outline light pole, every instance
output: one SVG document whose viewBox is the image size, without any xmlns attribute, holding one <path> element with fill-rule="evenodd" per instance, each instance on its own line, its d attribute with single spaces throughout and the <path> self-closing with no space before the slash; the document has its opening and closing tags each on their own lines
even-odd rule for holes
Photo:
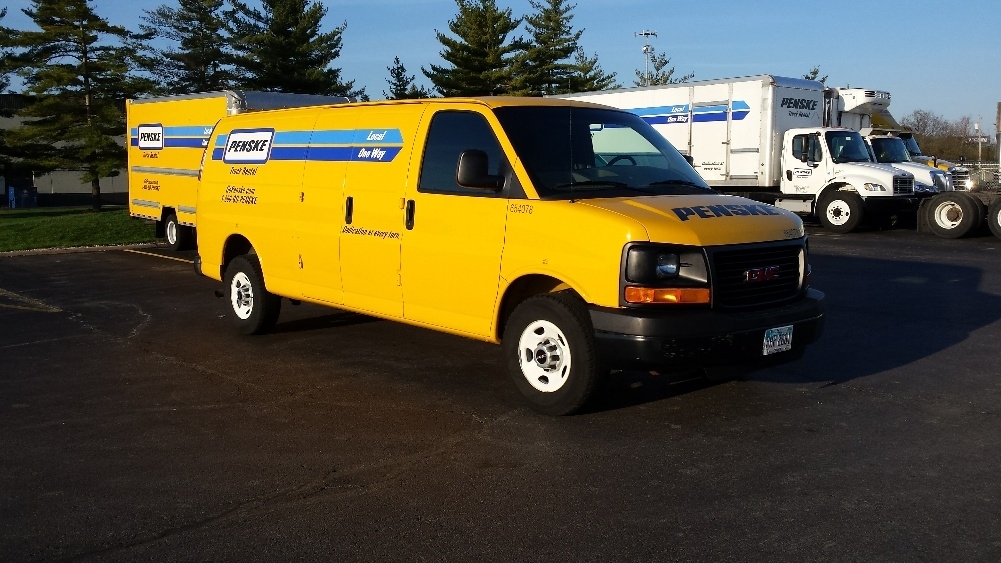
<svg viewBox="0 0 1001 563">
<path fill-rule="evenodd" d="M 642 49 L 645 59 L 645 86 L 650 86 L 650 74 L 649 70 L 650 60 L 655 50 L 649 43 L 649 37 L 657 37 L 657 31 L 642 30 L 644 31 L 634 33 L 634 37 L 644 36 L 644 45 Z"/>
</svg>

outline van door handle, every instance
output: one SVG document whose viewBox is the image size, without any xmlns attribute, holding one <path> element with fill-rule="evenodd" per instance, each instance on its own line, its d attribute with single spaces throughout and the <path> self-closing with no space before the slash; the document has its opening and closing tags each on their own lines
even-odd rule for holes
<svg viewBox="0 0 1001 563">
<path fill-rule="evenodd" d="M 406 207 L 406 214 L 405 225 L 407 230 L 412 230 L 414 226 L 415 205 L 415 201 L 411 199 L 412 200 L 407 200 Z"/>
<path fill-rule="evenodd" d="M 351 225 L 353 216 L 353 197 L 346 197 L 345 210 L 345 224 Z"/>
</svg>

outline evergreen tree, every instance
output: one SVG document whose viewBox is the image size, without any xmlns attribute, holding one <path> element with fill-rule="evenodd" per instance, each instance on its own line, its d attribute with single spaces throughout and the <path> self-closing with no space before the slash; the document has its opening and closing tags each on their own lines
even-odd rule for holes
<svg viewBox="0 0 1001 563">
<path fill-rule="evenodd" d="M 665 53 L 655 54 L 651 56 L 650 61 L 653 67 L 653 70 L 648 77 L 644 70 L 637 69 L 635 72 L 637 79 L 633 82 L 637 86 L 648 86 L 672 84 L 683 83 L 687 82 L 694 77 L 694 72 L 674 79 L 675 67 L 666 68 L 672 60 Z"/>
<path fill-rule="evenodd" d="M 538 96 L 571 92 L 571 76 L 577 71 L 571 59 L 578 49 L 578 42 L 584 30 L 574 31 L 571 25 L 572 16 L 571 11 L 577 6 L 564 0 L 529 0 L 531 5 L 535 10 L 535 14 L 524 17 L 531 40 L 519 58 L 517 70 L 517 81 L 518 93 L 523 95 Z"/>
<path fill-rule="evenodd" d="M 822 77 L 819 76 L 819 65 L 813 67 L 810 71 L 803 76 L 804 79 L 811 80 L 815 80 L 821 82 L 822 84 L 827 82 L 826 81 L 829 75 L 825 75 Z"/>
<path fill-rule="evenodd" d="M 145 10 L 140 27 L 146 37 L 165 39 L 173 45 L 165 48 L 150 48 L 150 56 L 145 59 L 148 72 L 157 78 L 163 92 L 173 94 L 213 91 L 229 88 L 236 84 L 231 65 L 233 57 L 226 34 L 222 11 L 224 0 L 178 0 L 178 9 L 163 4 L 153 10 Z"/>
<path fill-rule="evenodd" d="M 0 94 L 8 88 L 10 83 L 9 76 L 10 54 L 7 48 L 3 47 L 0 47 Z M 0 21 L 7 15 L 7 8 L 0 9 Z M 2 134 L 2 130 L 0 130 L 0 134 Z"/>
<path fill-rule="evenodd" d="M 603 90 L 620 87 L 616 80 L 616 73 L 605 74 L 598 63 L 597 53 L 594 57 L 588 58 L 583 48 L 578 48 L 575 53 L 573 71 L 570 75 L 570 92 L 585 92 Z"/>
<path fill-rule="evenodd" d="M 321 32 L 321 20 L 328 13 L 322 3 L 309 0 L 261 0 L 262 9 L 251 8 L 242 0 L 230 0 L 231 9 L 226 12 L 231 35 L 240 54 L 235 59 L 242 85 L 251 90 L 364 97 L 364 88 L 353 91 L 354 81 L 341 82 L 341 69 L 328 66 L 340 55 L 343 32 L 347 26 L 346 22 L 326 33 Z"/>
<path fill-rule="evenodd" d="M 512 81 L 512 69 L 514 56 L 525 47 L 521 37 L 508 41 L 508 36 L 521 24 L 521 18 L 513 18 L 511 9 L 498 10 L 495 0 L 456 0 L 459 11 L 455 18 L 449 21 L 449 30 L 459 38 L 452 38 L 436 30 L 437 39 L 444 47 L 440 54 L 450 67 L 431 65 L 429 70 L 422 67 L 422 72 L 431 80 L 438 92 L 445 96 L 477 96 L 510 94 L 515 90 Z"/>
<path fill-rule="evenodd" d="M 399 100 L 400 99 L 408 99 L 427 98 L 431 97 L 431 93 L 423 87 L 419 87 L 414 83 L 415 75 L 408 75 L 405 68 L 398 56 L 394 58 L 394 64 L 386 69 L 390 72 L 390 78 L 386 81 L 391 85 L 388 94 L 384 89 L 383 94 L 387 99 Z"/>
<path fill-rule="evenodd" d="M 116 142 L 126 127 L 120 104 L 124 98 L 135 95 L 135 82 L 129 78 L 131 52 L 123 45 L 129 34 L 124 28 L 111 25 L 93 11 L 88 0 L 31 0 L 31 7 L 22 10 L 38 27 L 39 31 L 25 31 L 2 28 L 2 47 L 13 48 L 10 65 L 24 81 L 26 93 L 35 100 L 17 114 L 27 120 L 20 126 L 7 132 L 7 141 L 12 150 L 26 155 L 26 162 L 37 172 L 65 169 L 82 170 L 82 181 L 90 182 L 95 210 L 101 207 L 100 178 L 117 174 L 125 164 L 125 149 Z"/>
</svg>

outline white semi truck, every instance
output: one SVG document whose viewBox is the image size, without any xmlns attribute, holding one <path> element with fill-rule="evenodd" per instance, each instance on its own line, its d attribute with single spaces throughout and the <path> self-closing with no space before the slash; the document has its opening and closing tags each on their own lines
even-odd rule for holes
<svg viewBox="0 0 1001 563">
<path fill-rule="evenodd" d="M 762 75 L 757 76 L 575 94 L 560 97 L 598 103 L 629 110 L 641 116 L 683 153 L 690 156 L 693 166 L 712 187 L 800 213 L 816 215 L 824 227 L 839 234 L 853 230 L 866 214 L 890 214 L 917 207 L 913 174 L 872 161 L 860 132 L 851 128 L 826 126 L 825 117 L 829 102 L 823 85 L 817 81 Z"/>
</svg>

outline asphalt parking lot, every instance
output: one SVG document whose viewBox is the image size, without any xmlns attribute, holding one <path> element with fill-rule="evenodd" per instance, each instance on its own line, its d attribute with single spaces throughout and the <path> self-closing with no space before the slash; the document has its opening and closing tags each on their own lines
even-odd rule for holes
<svg viewBox="0 0 1001 563">
<path fill-rule="evenodd" d="M 1001 560 L 1001 366 L 1001 242 L 991 236 L 951 241 L 903 230 L 835 235 L 812 229 L 813 285 L 828 295 L 826 334 L 799 361 L 724 383 L 634 372 L 616 374 L 593 412 L 561 419 L 539 416 L 525 406 L 502 371 L 496 346 L 310 305 L 285 306 L 275 333 L 243 338 L 231 331 L 213 281 L 195 275 L 186 255 L 148 248 L 141 254 L 120 249 L 0 257 L 0 560 L 523 560 Z"/>
</svg>

